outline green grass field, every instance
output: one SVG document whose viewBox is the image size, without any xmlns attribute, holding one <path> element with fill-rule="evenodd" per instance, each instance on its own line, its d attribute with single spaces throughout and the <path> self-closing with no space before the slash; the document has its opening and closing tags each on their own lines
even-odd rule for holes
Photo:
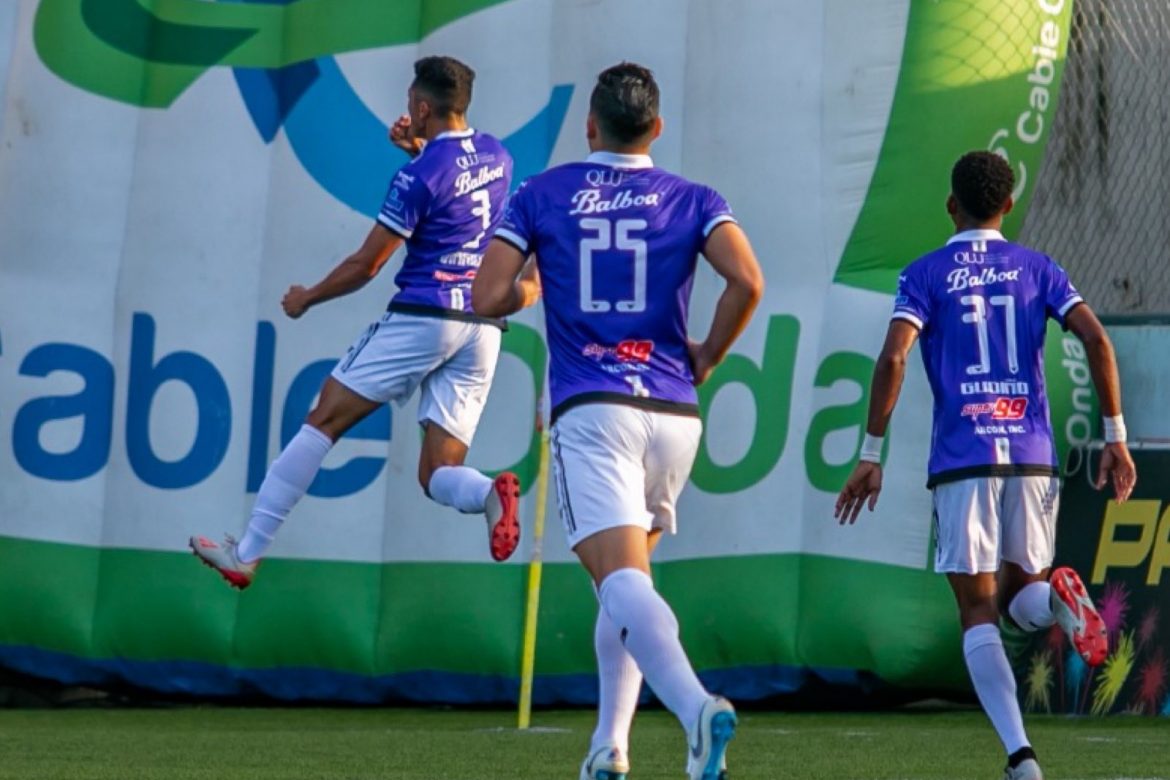
<svg viewBox="0 0 1170 780">
<path fill-rule="evenodd" d="M 0 778 L 16 780 L 228 780 L 528 780 L 575 779 L 592 726 L 592 714 L 582 711 L 537 713 L 532 732 L 516 732 L 513 713 L 427 710 L 237 709 L 208 707 L 146 710 L 72 710 L 0 711 Z M 979 712 L 904 712 L 875 714 L 806 714 L 744 713 L 729 757 L 733 780 L 825 779 L 844 780 L 999 780 L 1002 760 L 992 731 Z M 1170 720 L 1145 718 L 1079 719 L 1040 717 L 1031 719 L 1029 728 L 1050 780 L 1097 780 L 1107 778 L 1170 778 Z M 639 715 L 633 734 L 631 780 L 682 779 L 685 739 L 668 715 L 654 711 Z"/>
</svg>

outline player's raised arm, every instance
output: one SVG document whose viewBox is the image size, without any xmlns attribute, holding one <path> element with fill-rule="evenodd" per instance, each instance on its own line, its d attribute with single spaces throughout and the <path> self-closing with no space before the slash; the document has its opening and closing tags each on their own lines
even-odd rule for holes
<svg viewBox="0 0 1170 780">
<path fill-rule="evenodd" d="M 697 386 L 707 379 L 713 369 L 721 363 L 731 346 L 746 326 L 763 293 L 764 285 L 762 272 L 746 235 L 736 223 L 729 221 L 716 226 L 709 236 L 702 252 L 714 269 L 726 282 L 726 286 L 718 301 L 712 324 L 704 341 L 700 343 L 690 342 L 690 348 L 694 381 Z"/>
<path fill-rule="evenodd" d="M 1108 481 L 1112 482 L 1117 502 L 1125 502 L 1136 484 L 1136 468 L 1126 443 L 1126 433 L 1122 412 L 1119 376 L 1112 343 L 1104 327 L 1088 305 L 1081 302 L 1067 313 L 1065 320 L 1067 326 L 1084 345 L 1094 386 L 1098 395 L 1101 412 L 1104 422 L 1106 443 L 1095 484 L 1096 489 L 1102 489 Z"/>
<path fill-rule="evenodd" d="M 876 362 L 871 383 L 866 433 L 858 463 L 837 499 L 834 516 L 842 523 L 854 523 L 867 500 L 871 511 L 875 508 L 882 482 L 880 455 L 889 421 L 897 402 L 904 377 L 908 353 L 918 337 L 918 327 L 904 319 L 894 319 L 889 326 L 882 350 Z"/>
<path fill-rule="evenodd" d="M 487 249 L 472 286 L 472 308 L 477 315 L 488 317 L 502 317 L 510 315 L 533 304 L 539 299 L 541 290 L 534 258 L 526 261 L 524 253 L 506 239 L 494 238 Z"/>
<path fill-rule="evenodd" d="M 392 254 L 403 243 L 403 238 L 380 224 L 375 224 L 359 249 L 340 263 L 323 279 L 315 285 L 308 288 L 294 284 L 283 297 L 282 306 L 288 316 L 295 319 L 299 317 L 312 306 L 353 292 L 363 287 L 378 273 Z"/>
</svg>

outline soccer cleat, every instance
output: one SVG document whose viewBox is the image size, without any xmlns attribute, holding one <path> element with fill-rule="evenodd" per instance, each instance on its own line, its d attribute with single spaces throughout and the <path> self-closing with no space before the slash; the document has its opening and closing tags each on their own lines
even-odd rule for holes
<svg viewBox="0 0 1170 780">
<path fill-rule="evenodd" d="M 1043 775 L 1037 762 L 1033 759 L 1026 759 L 1014 768 L 1009 766 L 1005 769 L 1004 780 L 1043 780 Z"/>
<path fill-rule="evenodd" d="M 189 545 L 196 557 L 207 566 L 217 571 L 232 587 L 242 590 L 248 587 L 253 580 L 259 562 L 245 563 L 240 561 L 237 555 L 238 544 L 232 536 L 226 535 L 222 544 L 202 536 L 194 536 L 190 538 Z"/>
<path fill-rule="evenodd" d="M 626 780 L 629 769 L 629 764 L 627 759 L 617 747 L 611 746 L 603 746 L 587 757 L 582 766 L 579 780 Z"/>
<path fill-rule="evenodd" d="M 492 558 L 497 561 L 507 560 L 517 548 L 520 537 L 520 527 L 518 517 L 518 511 L 520 495 L 520 484 L 517 476 L 511 472 L 502 472 L 494 481 L 493 487 L 488 495 L 485 508 L 489 537 L 489 545 Z"/>
<path fill-rule="evenodd" d="M 728 776 L 726 769 L 725 755 L 728 742 L 734 737 L 737 721 L 735 710 L 729 701 L 721 697 L 712 697 L 703 703 L 693 734 L 688 735 L 689 750 L 687 768 L 689 780 L 727 780 Z"/>
<path fill-rule="evenodd" d="M 1090 667 L 1095 667 L 1104 662 L 1108 653 L 1108 638 L 1105 623 L 1095 608 L 1078 574 L 1070 568 L 1062 567 L 1053 571 L 1050 578 L 1052 611 L 1057 622 L 1069 637 L 1076 651 Z"/>
</svg>

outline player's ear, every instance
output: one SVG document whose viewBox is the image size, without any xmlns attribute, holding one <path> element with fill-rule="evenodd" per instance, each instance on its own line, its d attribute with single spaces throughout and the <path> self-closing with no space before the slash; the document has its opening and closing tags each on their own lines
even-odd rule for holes
<svg viewBox="0 0 1170 780">
<path fill-rule="evenodd" d="M 948 214 L 953 218 L 958 216 L 959 208 L 957 200 L 953 193 L 948 195 L 946 202 L 946 209 Z"/>
<path fill-rule="evenodd" d="M 591 111 L 587 116 L 586 127 L 586 137 L 588 141 L 595 141 L 598 139 L 599 133 L 597 122 Z"/>
<path fill-rule="evenodd" d="M 1000 216 L 1005 216 L 1011 212 L 1014 206 L 1014 200 L 1010 195 L 1005 203 Z"/>
<path fill-rule="evenodd" d="M 651 131 L 651 137 L 650 139 L 652 142 L 658 139 L 661 135 L 664 128 L 664 119 L 660 116 L 655 117 L 653 128 Z"/>
</svg>

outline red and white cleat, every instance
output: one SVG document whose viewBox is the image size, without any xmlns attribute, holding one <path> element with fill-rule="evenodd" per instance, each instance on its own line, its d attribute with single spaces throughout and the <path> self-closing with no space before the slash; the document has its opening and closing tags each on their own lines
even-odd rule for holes
<svg viewBox="0 0 1170 780">
<path fill-rule="evenodd" d="M 207 566 L 217 571 L 229 585 L 240 590 L 247 588 L 253 581 L 258 562 L 244 563 L 238 557 L 236 540 L 229 535 L 225 535 L 225 541 L 221 544 L 202 536 L 194 536 L 190 538 L 189 545 L 196 557 Z"/>
<path fill-rule="evenodd" d="M 1079 575 L 1072 568 L 1062 567 L 1051 572 L 1050 583 L 1052 590 L 1051 605 L 1056 621 L 1069 637 L 1076 651 L 1090 667 L 1102 664 L 1108 655 L 1108 639 L 1106 626 L 1088 594 Z"/>
<path fill-rule="evenodd" d="M 489 537 L 489 545 L 492 558 L 497 561 L 507 560 L 514 552 L 520 541 L 520 528 L 518 516 L 519 501 L 521 492 L 518 478 L 513 472 L 504 472 L 495 478 L 493 488 L 488 495 L 485 508 Z"/>
</svg>

